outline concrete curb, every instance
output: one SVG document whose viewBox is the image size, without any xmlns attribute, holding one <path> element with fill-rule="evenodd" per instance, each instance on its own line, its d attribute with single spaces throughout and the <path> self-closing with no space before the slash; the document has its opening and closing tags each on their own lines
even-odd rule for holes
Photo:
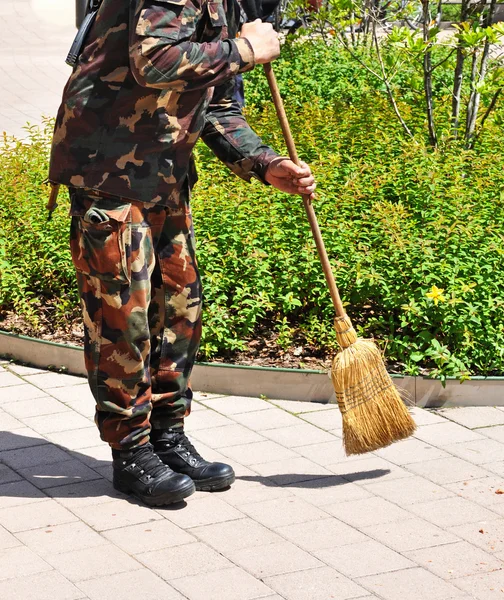
<svg viewBox="0 0 504 600">
<path fill-rule="evenodd" d="M 293 369 L 252 367 L 215 363 L 197 363 L 194 369 L 191 381 L 194 389 L 212 393 L 257 397 L 263 395 L 269 398 L 300 401 L 334 403 L 335 398 L 331 381 L 326 372 Z M 448 380 L 444 389 L 439 380 L 408 376 L 404 377 L 393 375 L 394 382 L 412 404 L 425 408 L 447 406 L 504 406 L 504 377 L 476 377 L 462 383 L 457 380 Z M 42 368 L 53 367 L 78 375 L 86 376 L 82 348 L 45 341 L 0 331 L 0 355 Z"/>
</svg>

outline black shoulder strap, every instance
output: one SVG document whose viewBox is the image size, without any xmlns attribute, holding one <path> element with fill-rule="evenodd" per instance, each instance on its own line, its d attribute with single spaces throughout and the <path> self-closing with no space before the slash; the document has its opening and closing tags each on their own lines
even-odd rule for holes
<svg viewBox="0 0 504 600">
<path fill-rule="evenodd" d="M 65 61 L 69 66 L 74 67 L 81 53 L 86 38 L 93 23 L 99 8 L 101 4 L 102 0 L 89 0 L 86 15 L 81 24 Z"/>
</svg>

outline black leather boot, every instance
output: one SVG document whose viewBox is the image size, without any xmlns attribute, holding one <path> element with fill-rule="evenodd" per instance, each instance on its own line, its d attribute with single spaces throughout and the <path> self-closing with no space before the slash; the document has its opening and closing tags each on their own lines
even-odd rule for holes
<svg viewBox="0 0 504 600">
<path fill-rule="evenodd" d="M 133 494 L 149 506 L 160 506 L 179 502 L 195 492 L 195 485 L 190 477 L 176 473 L 164 464 L 154 452 L 152 444 L 147 444 L 129 451 L 112 450 L 113 458 L 113 487 L 121 492 Z"/>
<path fill-rule="evenodd" d="M 175 471 L 189 476 L 195 482 L 196 490 L 205 491 L 216 491 L 229 487 L 235 480 L 235 474 L 231 466 L 223 463 L 205 461 L 190 442 L 184 432 L 180 431 L 167 429 L 168 430 L 152 430 L 151 435 L 155 452 L 163 462 Z"/>
</svg>

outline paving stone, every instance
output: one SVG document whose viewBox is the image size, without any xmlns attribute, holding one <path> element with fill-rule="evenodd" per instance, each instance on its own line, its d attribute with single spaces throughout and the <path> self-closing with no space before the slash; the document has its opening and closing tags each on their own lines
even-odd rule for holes
<svg viewBox="0 0 504 600">
<path fill-rule="evenodd" d="M 167 547 L 163 549 L 139 554 L 136 557 L 142 564 L 165 580 L 169 581 L 183 577 L 230 568 L 234 565 L 219 553 L 200 542 L 195 542 L 172 548 Z"/>
<path fill-rule="evenodd" d="M 489 471 L 481 467 L 472 464 L 464 460 L 454 457 L 450 457 L 419 463 L 412 464 L 407 467 L 417 474 L 438 484 L 444 484 L 490 476 Z"/>
<path fill-rule="evenodd" d="M 491 427 L 481 428 L 478 432 L 488 438 L 490 438 L 501 443 L 504 443 L 504 426 L 495 426 Z"/>
<path fill-rule="evenodd" d="M 375 452 L 376 455 L 400 466 L 442 458 L 450 457 L 448 453 L 430 444 L 414 438 L 400 441 L 388 447 Z"/>
<path fill-rule="evenodd" d="M 341 438 L 336 438 L 331 434 L 327 434 L 331 436 L 331 440 L 320 443 L 319 442 L 295 448 L 295 451 L 316 463 L 326 467 L 334 463 L 339 463 L 343 462 L 347 464 L 356 460 L 357 459 L 351 459 L 348 461 L 344 450 Z M 356 462 L 360 462 L 358 458 Z"/>
<path fill-rule="evenodd" d="M 2 452 L 2 459 L 5 463 L 13 468 L 18 470 L 41 465 L 66 461 L 70 459 L 70 455 L 58 447 L 51 444 L 45 444 L 45 445 L 19 449 Z"/>
<path fill-rule="evenodd" d="M 106 540 L 85 524 L 80 522 L 74 522 L 65 524 L 41 528 L 17 533 L 16 537 L 28 547 L 42 557 L 55 555 L 81 549 L 90 548 L 106 544 Z"/>
<path fill-rule="evenodd" d="M 444 417 L 465 427 L 472 429 L 497 425 L 504 425 L 504 413 L 495 407 L 485 406 L 462 407 L 439 409 L 438 413 Z"/>
<path fill-rule="evenodd" d="M 343 425 L 341 413 L 337 407 L 332 410 L 327 410 L 312 412 L 304 412 L 299 416 L 304 420 L 326 431 L 341 430 Z"/>
<path fill-rule="evenodd" d="M 405 506 L 413 504 L 417 502 L 423 502 L 450 497 L 453 493 L 421 477 L 414 476 L 394 480 L 367 484 L 363 487 L 372 494 L 376 494 L 392 502 L 401 506 Z"/>
<path fill-rule="evenodd" d="M 267 401 L 252 397 L 232 396 L 226 396 L 228 397 L 216 398 L 202 401 L 202 404 L 215 410 L 225 415 L 230 415 L 261 410 L 266 410 L 271 408 L 271 406 Z"/>
<path fill-rule="evenodd" d="M 115 499 L 121 499 L 125 500 L 129 497 L 115 490 L 109 482 L 103 479 L 96 480 L 56 487 L 47 489 L 46 493 L 57 500 L 60 504 L 72 510 L 76 508 L 108 503 Z"/>
<path fill-rule="evenodd" d="M 320 506 L 332 514 L 337 514 L 337 508 L 333 509 L 332 505 L 339 503 L 358 500 L 371 497 L 371 494 L 365 489 L 338 476 L 332 475 L 332 476 L 304 481 L 287 486 L 286 489 L 291 490 L 293 494 L 316 506 Z"/>
<path fill-rule="evenodd" d="M 146 552 L 179 546 L 185 544 L 189 544 L 197 541 L 195 537 L 191 533 L 187 532 L 165 519 L 155 521 L 116 529 L 103 532 L 103 536 L 130 555 L 134 555 Z"/>
<path fill-rule="evenodd" d="M 279 593 L 285 600 L 326 600 L 330 598 L 333 600 L 344 600 L 363 597 L 367 591 L 330 567 L 323 567 L 321 568 L 305 570 L 273 577 L 265 578 L 264 582 Z"/>
<path fill-rule="evenodd" d="M 366 484 L 375 481 L 384 481 L 406 477 L 411 477 L 411 473 L 395 464 L 377 456 L 368 456 L 370 457 L 346 463 L 328 464 L 327 468 L 349 481 Z"/>
<path fill-rule="evenodd" d="M 21 546 L 0 550 L 0 559 L 2 567 L 0 571 L 0 581 L 17 577 L 22 577 L 45 571 L 51 570 L 51 566 L 29 549 Z"/>
<path fill-rule="evenodd" d="M 77 600 L 85 597 L 82 591 L 77 588 L 61 575 L 54 571 L 49 571 L 32 575 L 7 580 L 0 583 L 0 598 L 7 600 Z"/>
<path fill-rule="evenodd" d="M 48 442 L 38 433 L 27 427 L 14 430 L 16 432 L 0 431 L 0 452 L 13 449 L 22 448 L 27 448 L 31 446 L 38 446 Z"/>
<path fill-rule="evenodd" d="M 414 437 L 427 443 L 442 448 L 455 443 L 472 441 L 485 438 L 482 435 L 455 423 L 446 421 L 442 423 L 420 426 L 415 432 Z"/>
<path fill-rule="evenodd" d="M 8 371 L 9 371 L 21 376 L 36 374 L 44 372 L 44 370 L 39 368 L 22 365 L 13 363 L 8 363 Z"/>
<path fill-rule="evenodd" d="M 332 505 L 324 506 L 324 510 L 331 513 L 340 520 L 354 527 L 363 527 L 388 523 L 411 518 L 411 514 L 400 507 L 382 498 L 376 497 L 369 497 L 362 499 L 339 503 Z"/>
<path fill-rule="evenodd" d="M 488 470 L 489 472 L 494 473 L 504 478 L 504 461 L 500 461 L 498 462 L 488 463 L 484 465 L 484 468 Z"/>
<path fill-rule="evenodd" d="M 72 386 L 81 384 L 87 380 L 83 377 L 78 377 L 64 374 L 49 372 L 43 372 L 45 373 L 27 376 L 24 378 L 26 382 L 30 383 L 44 390 L 48 390 L 52 388 Z"/>
<path fill-rule="evenodd" d="M 358 579 L 357 581 L 367 588 L 377 593 L 382 598 L 386 600 L 403 600 L 407 598 L 409 600 L 451 600 L 460 597 L 460 590 L 449 583 L 437 577 L 433 574 L 422 568 L 413 568 L 409 569 L 379 574 Z"/>
<path fill-rule="evenodd" d="M 494 571 L 502 568 L 502 562 L 495 557 L 472 545 L 465 541 L 461 541 L 452 544 L 448 544 L 437 547 L 407 552 L 406 556 L 420 565 L 444 579 L 448 580 L 471 575 L 478 573 Z"/>
<path fill-rule="evenodd" d="M 153 573 L 145 569 L 137 569 L 126 576 L 123 573 L 105 576 L 81 582 L 78 585 L 90 600 L 137 600 L 140 598 L 147 598 L 150 600 L 184 600 L 184 597 L 175 590 L 167 583 Z M 125 586 L 125 578 L 128 582 Z"/>
<path fill-rule="evenodd" d="M 452 527 L 448 530 L 458 537 L 461 538 L 491 554 L 496 553 L 504 552 L 504 519 L 498 518 L 499 519 L 488 521 L 482 521 L 477 523 L 467 524 Z"/>
<path fill-rule="evenodd" d="M 76 521 L 78 519 L 70 512 L 50 498 L 35 504 L 24 504 L 20 506 L 13 506 L 6 508 L 0 509 L 0 524 L 4 526 L 7 530 L 13 533 Z"/>
<path fill-rule="evenodd" d="M 57 400 L 48 396 L 43 397 L 14 402 L 4 405 L 4 409 L 13 416 L 22 419 L 37 416 L 49 415 L 67 411 L 67 407 Z"/>
<path fill-rule="evenodd" d="M 90 447 L 93 447 L 100 444 L 101 442 L 98 430 L 96 426 L 89 426 L 81 429 L 76 429 L 72 431 L 62 431 L 46 434 L 45 437 L 52 442 L 70 450 L 77 450 Z M 80 415 L 76 415 L 83 419 L 85 418 Z"/>
<path fill-rule="evenodd" d="M 252 574 L 259 579 L 291 572 L 322 567 L 323 563 L 313 556 L 289 542 L 283 541 L 279 543 L 268 544 L 264 546 L 249 548 L 245 548 L 228 553 L 233 562 L 237 564 Z"/>
<path fill-rule="evenodd" d="M 334 410 L 336 405 L 332 404 L 326 404 L 315 402 L 305 402 L 285 400 L 271 400 L 270 402 L 275 405 L 293 414 L 300 414 L 310 412 L 319 411 Z"/>
<path fill-rule="evenodd" d="M 420 517 L 442 528 L 487 520 L 492 520 L 497 518 L 496 514 L 477 504 L 460 497 L 448 498 L 431 502 L 415 504 L 408 508 L 410 511 Z"/>
<path fill-rule="evenodd" d="M 173 586 L 180 590 L 184 596 L 190 600 L 253 600 L 267 597 L 271 595 L 272 590 L 261 582 L 256 579 L 245 571 L 237 567 L 216 571 L 178 579 L 173 581 Z"/>
<path fill-rule="evenodd" d="M 96 410 L 95 409 L 95 404 L 87 399 L 79 399 L 70 401 L 63 402 L 65 406 L 85 417 L 93 423 Z"/>
<path fill-rule="evenodd" d="M 185 422 L 185 429 L 188 434 L 194 431 L 233 424 L 234 422 L 230 419 L 212 410 L 207 411 L 197 411 L 189 416 Z"/>
<path fill-rule="evenodd" d="M 270 528 L 276 528 L 296 523 L 300 523 L 322 519 L 327 519 L 328 514 L 299 498 L 293 497 L 291 498 L 279 499 L 242 505 L 241 510 L 255 520 Z"/>
<path fill-rule="evenodd" d="M 498 489 L 504 489 L 502 478 L 492 474 L 488 477 L 478 479 L 459 482 L 451 484 L 446 484 L 444 487 L 460 496 L 477 503 L 483 506 L 490 507 L 494 510 L 494 505 L 504 505 L 504 496 L 496 493 Z"/>
<path fill-rule="evenodd" d="M 124 552 L 116 547 L 112 544 L 104 542 L 102 545 L 53 555 L 46 555 L 45 559 L 64 576 L 73 583 L 116 573 L 127 573 L 125 581 L 126 581 L 130 573 L 142 567 L 139 563 Z"/>
<path fill-rule="evenodd" d="M 21 480 L 0 485 L 0 509 L 27 504 L 31 504 L 37 502 L 47 499 L 46 495 L 38 489 L 28 482 Z"/>
<path fill-rule="evenodd" d="M 20 540 L 10 533 L 4 528 L 0 525 L 0 551 L 6 550 L 18 546 L 22 544 Z"/>
<path fill-rule="evenodd" d="M 111 466 L 112 462 L 111 450 L 108 444 L 102 443 L 94 447 L 80 449 L 79 452 L 72 451 L 69 454 L 88 466 L 94 469 L 98 467 Z"/>
<path fill-rule="evenodd" d="M 202 442 L 215 448 L 221 448 L 246 444 L 264 441 L 264 437 L 238 424 L 232 424 L 219 427 L 215 427 L 208 429 L 200 429 L 195 432 L 194 437 Z"/>
<path fill-rule="evenodd" d="M 80 385 L 74 385 L 63 387 L 50 388 L 46 391 L 53 397 L 66 404 L 79 401 L 88 403 L 93 409 L 96 404 L 94 397 L 87 382 L 82 380 Z"/>
<path fill-rule="evenodd" d="M 311 479 L 319 479 L 325 475 L 331 475 L 330 471 L 303 457 L 295 457 L 258 464 L 249 465 L 250 467 L 260 475 L 264 477 L 268 477 L 274 482 L 280 485 L 287 485 L 307 481 Z"/>
<path fill-rule="evenodd" d="M 465 577 L 453 580 L 453 583 L 470 594 L 470 598 L 477 600 L 502 600 L 504 593 L 504 570 L 497 571 Z"/>
<path fill-rule="evenodd" d="M 78 506 L 72 507 L 73 512 L 83 521 L 93 528 L 98 531 L 104 531 L 121 527 L 142 523 L 147 523 L 163 518 L 156 511 L 148 507 L 133 503 L 126 500 L 117 500 L 98 504 L 93 504 L 85 506 Z"/>
<path fill-rule="evenodd" d="M 418 427 L 419 426 L 431 424 L 445 422 L 445 418 L 438 414 L 437 410 L 430 410 L 422 408 L 416 407 L 409 407 L 409 411 Z"/>
<path fill-rule="evenodd" d="M 359 528 L 364 534 L 376 540 L 401 553 L 412 550 L 431 547 L 458 541 L 460 540 L 452 533 L 447 532 L 424 520 L 419 518 L 412 518 L 395 522 Z"/>
<path fill-rule="evenodd" d="M 25 426 L 22 422 L 18 420 L 0 408 L 0 429 L 5 431 L 10 430 L 12 431 L 21 428 Z"/>
<path fill-rule="evenodd" d="M 19 470 L 20 474 L 26 479 L 41 489 L 45 489 L 58 486 L 101 478 L 99 474 L 79 461 L 74 459 L 61 462 L 41 465 Z"/>
<path fill-rule="evenodd" d="M 307 423 L 302 423 L 292 426 L 279 428 L 266 431 L 264 435 L 283 446 L 289 448 L 293 448 L 326 442 L 334 442 L 334 437 L 329 433 Z M 339 440 L 337 443 L 340 444 Z"/>
<path fill-rule="evenodd" d="M 0 374 L 0 388 L 5 388 L 19 386 L 26 382 L 20 377 L 14 374 L 7 371 L 2 371 Z M 8 392 L 14 394 L 17 392 L 14 390 Z"/>
<path fill-rule="evenodd" d="M 243 518 L 243 513 L 232 507 L 222 500 L 214 496 L 205 495 L 205 497 L 194 499 L 191 498 L 183 510 L 174 510 L 170 508 L 166 508 L 158 509 L 156 512 L 184 529 Z"/>
<path fill-rule="evenodd" d="M 239 550 L 261 546 L 272 543 L 278 543 L 283 541 L 279 535 L 250 518 L 244 518 L 242 519 L 192 528 L 189 532 L 196 536 L 206 544 L 227 556 L 234 552 Z"/>
<path fill-rule="evenodd" d="M 27 426 L 42 434 L 47 434 L 61 432 L 68 432 L 84 428 L 89 425 L 89 420 L 67 408 L 64 408 L 65 412 L 60 412 L 56 414 L 24 418 L 23 421 Z"/>
<path fill-rule="evenodd" d="M 369 539 L 368 540 L 353 544 L 316 551 L 315 554 L 320 560 L 333 567 L 341 573 L 352 579 L 406 568 L 416 566 L 415 564 L 400 554 L 392 550 L 385 545 Z"/>
<path fill-rule="evenodd" d="M 284 497 L 292 496 L 293 492 L 288 488 L 278 486 L 268 479 L 255 475 L 250 476 L 238 476 L 235 482 L 230 489 L 226 493 L 226 503 L 236 507 L 246 504 Z"/>
<path fill-rule="evenodd" d="M 49 397 L 47 393 L 32 385 L 25 383 L 21 380 L 21 385 L 16 385 L 15 389 L 13 388 L 3 388 L 0 397 L 0 405 L 10 405 L 16 402 L 45 397 Z"/>
<path fill-rule="evenodd" d="M 476 441 L 454 444 L 446 447 L 446 450 L 452 454 L 464 460 L 474 464 L 483 466 L 485 469 L 487 463 L 493 463 L 504 460 L 504 444 L 491 439 L 485 439 Z"/>
<path fill-rule="evenodd" d="M 280 460 L 291 458 L 298 458 L 298 454 L 293 451 L 282 446 L 272 441 L 268 440 L 249 443 L 222 448 L 222 452 L 228 457 L 246 466 L 269 462 L 273 459 Z"/>
<path fill-rule="evenodd" d="M 260 432 L 281 427 L 296 425 L 300 422 L 298 418 L 279 408 L 268 408 L 270 409 L 243 413 L 241 413 L 232 415 L 233 420 L 254 431 Z"/>
<path fill-rule="evenodd" d="M 347 525 L 334 518 L 328 518 L 319 520 L 293 524 L 277 528 L 278 533 L 303 549 L 312 552 L 329 548 L 335 548 L 361 542 L 366 542 L 369 538 L 354 528 Z"/>
<path fill-rule="evenodd" d="M 0 485 L 3 484 L 18 481 L 22 479 L 18 474 L 6 465 L 0 463 Z M 3 455 L 2 458 L 3 460 Z"/>
</svg>

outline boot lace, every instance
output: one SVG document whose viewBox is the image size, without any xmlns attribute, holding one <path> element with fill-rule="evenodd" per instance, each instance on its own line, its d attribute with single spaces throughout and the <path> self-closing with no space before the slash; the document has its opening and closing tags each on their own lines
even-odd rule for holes
<svg viewBox="0 0 504 600">
<path fill-rule="evenodd" d="M 187 456 L 192 456 L 199 460 L 204 460 L 192 444 L 184 433 L 179 433 L 174 441 L 176 449 L 184 450 Z"/>
<path fill-rule="evenodd" d="M 141 474 L 146 473 L 149 478 L 155 478 L 164 473 L 167 468 L 158 456 L 153 451 L 152 445 L 147 444 L 136 452 L 133 461 L 141 470 Z"/>
</svg>

